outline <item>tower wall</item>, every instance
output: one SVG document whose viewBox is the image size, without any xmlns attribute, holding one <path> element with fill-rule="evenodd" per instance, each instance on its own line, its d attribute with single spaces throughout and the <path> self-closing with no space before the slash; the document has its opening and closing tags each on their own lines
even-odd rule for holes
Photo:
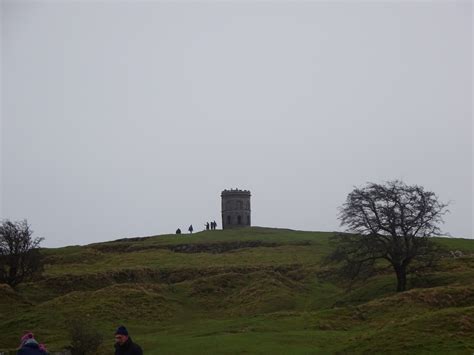
<svg viewBox="0 0 474 355">
<path fill-rule="evenodd" d="M 246 190 L 232 189 L 222 191 L 221 196 L 222 225 L 223 229 L 227 229 L 251 226 L 251 209 L 250 198 L 251 196 L 250 191 Z"/>
</svg>

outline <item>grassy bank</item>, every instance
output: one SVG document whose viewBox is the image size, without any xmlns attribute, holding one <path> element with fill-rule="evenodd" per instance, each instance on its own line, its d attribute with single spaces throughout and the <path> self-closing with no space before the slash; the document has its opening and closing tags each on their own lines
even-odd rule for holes
<svg viewBox="0 0 474 355">
<path fill-rule="evenodd" d="M 100 330 L 105 339 L 101 353 L 110 355 L 113 344 L 113 331 L 120 324 L 126 325 L 136 341 L 141 344 L 147 354 L 270 354 L 308 354 L 345 352 L 424 353 L 473 353 L 474 347 L 474 240 L 438 238 L 437 242 L 452 250 L 461 250 L 464 256 L 460 258 L 447 257 L 427 275 L 410 279 L 410 290 L 399 295 L 394 292 L 395 278 L 388 270 L 347 292 L 343 283 L 327 276 L 330 270 L 321 271 L 320 260 L 332 250 L 328 240 L 332 233 L 307 232 L 262 228 L 249 228 L 235 231 L 211 231 L 179 236 L 167 235 L 45 250 L 46 266 L 42 276 L 33 282 L 21 285 L 16 291 L 0 284 L 0 349 L 14 349 L 23 330 L 31 330 L 52 349 L 61 349 L 69 344 L 66 321 L 76 318 L 86 319 L 90 327 Z"/>
</svg>

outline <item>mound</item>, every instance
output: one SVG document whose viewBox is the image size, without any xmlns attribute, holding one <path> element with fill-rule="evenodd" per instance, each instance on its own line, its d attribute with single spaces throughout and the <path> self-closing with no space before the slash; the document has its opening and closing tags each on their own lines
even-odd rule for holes
<svg viewBox="0 0 474 355">
<path fill-rule="evenodd" d="M 411 312 L 415 309 L 436 309 L 456 307 L 464 307 L 474 305 L 474 285 L 467 286 L 444 286 L 431 288 L 415 289 L 384 298 L 371 301 L 359 307 L 360 309 L 369 313 L 377 314 L 383 310 L 386 312 L 392 310 L 396 312 Z"/>
<path fill-rule="evenodd" d="M 235 291 L 224 300 L 228 303 L 229 313 L 233 315 L 252 315 L 293 309 L 295 305 L 295 295 L 299 293 L 304 289 L 303 285 L 278 272 L 257 272 L 249 276 L 249 282 L 243 287 Z"/>
<path fill-rule="evenodd" d="M 384 324 L 380 324 L 376 327 L 372 326 L 370 331 L 354 340 L 350 346 L 344 350 L 353 353 L 379 352 L 382 348 L 384 353 L 395 354 L 415 354 L 424 353 L 428 354 L 437 353 L 441 354 L 452 353 L 460 354 L 469 353 L 474 349 L 474 306 L 469 307 L 450 308 L 421 313 L 414 312 L 409 316 L 397 318 L 393 317 Z"/>
<path fill-rule="evenodd" d="M 162 288 L 156 285 L 142 284 L 123 284 L 109 286 L 96 291 L 86 292 L 78 291 L 72 292 L 44 303 L 38 306 L 40 311 L 48 314 L 60 313 L 63 318 L 72 318 L 79 312 L 87 318 L 99 319 L 103 321 L 118 322 L 124 322 L 132 319 L 149 320 L 163 320 L 171 317 L 178 307 L 177 303 L 172 299 L 166 296 Z"/>
<path fill-rule="evenodd" d="M 5 319 L 9 315 L 11 315 L 21 309 L 26 309 L 31 307 L 31 303 L 28 302 L 8 285 L 6 284 L 0 284 L 0 319 Z"/>
</svg>

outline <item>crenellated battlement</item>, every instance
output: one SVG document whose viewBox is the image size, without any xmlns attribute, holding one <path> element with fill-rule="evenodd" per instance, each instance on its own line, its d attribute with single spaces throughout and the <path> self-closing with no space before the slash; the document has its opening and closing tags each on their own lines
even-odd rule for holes
<svg viewBox="0 0 474 355">
<path fill-rule="evenodd" d="M 239 189 L 235 188 L 237 189 L 226 189 L 222 191 L 221 196 L 232 194 L 239 194 L 246 195 L 250 195 L 250 191 L 248 190 L 243 190 Z"/>
</svg>

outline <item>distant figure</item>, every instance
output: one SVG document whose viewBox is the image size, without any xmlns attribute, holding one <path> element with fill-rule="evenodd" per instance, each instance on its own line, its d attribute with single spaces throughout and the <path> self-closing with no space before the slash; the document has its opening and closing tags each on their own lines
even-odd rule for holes
<svg viewBox="0 0 474 355">
<path fill-rule="evenodd" d="M 191 224 L 188 229 L 188 230 L 192 235 L 193 231 L 193 227 Z"/>
<path fill-rule="evenodd" d="M 206 224 L 206 230 L 209 230 L 210 226 L 208 221 Z"/>
<path fill-rule="evenodd" d="M 214 228 L 215 231 L 217 227 L 217 222 L 215 221 L 213 222 Z"/>
<path fill-rule="evenodd" d="M 179 227 L 176 231 L 176 234 L 181 234 L 181 231 Z"/>
<path fill-rule="evenodd" d="M 141 348 L 138 344 L 134 343 L 129 335 L 127 329 L 123 326 L 119 326 L 115 333 L 115 355 L 143 355 L 143 352 Z"/>
<path fill-rule="evenodd" d="M 47 354 L 46 350 L 43 345 L 43 350 L 41 349 L 39 344 L 34 338 L 34 337 L 33 333 L 29 332 L 28 332 L 22 336 L 20 342 L 20 346 L 17 352 L 17 355 L 43 355 Z"/>
</svg>

